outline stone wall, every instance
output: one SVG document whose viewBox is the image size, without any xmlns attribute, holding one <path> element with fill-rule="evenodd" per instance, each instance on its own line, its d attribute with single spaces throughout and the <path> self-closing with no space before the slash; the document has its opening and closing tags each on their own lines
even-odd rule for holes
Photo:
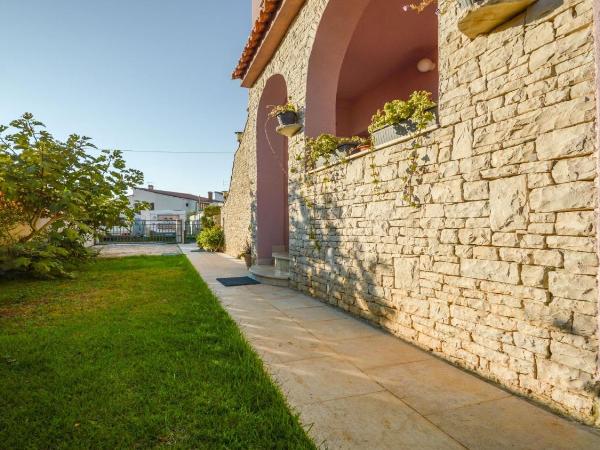
<svg viewBox="0 0 600 450">
<path fill-rule="evenodd" d="M 235 155 L 230 182 L 228 196 L 222 208 L 221 220 L 226 238 L 226 253 L 237 258 L 245 249 L 246 243 L 251 243 L 251 208 L 256 175 L 255 167 L 252 163 L 255 158 L 255 149 L 251 144 L 251 140 L 247 138 L 245 129 Z"/>
<path fill-rule="evenodd" d="M 592 19 L 592 0 L 539 0 L 529 10 L 490 34 L 471 41 L 457 31 L 454 7 L 444 8 L 439 20 L 440 82 L 439 126 L 424 136 L 418 159 L 423 174 L 421 182 L 413 184 L 419 207 L 410 207 L 402 200 L 403 182 L 411 142 L 402 142 L 314 173 L 290 176 L 290 247 L 293 286 L 360 316 L 452 362 L 589 423 L 598 423 L 599 402 L 597 397 L 598 311 L 596 236 L 596 116 Z M 283 73 L 296 103 L 303 104 L 309 48 L 326 0 L 309 1 L 257 85 L 250 91 L 250 125 L 266 79 L 274 73 Z M 290 139 L 290 167 L 303 151 L 303 135 Z M 230 196 L 234 195 L 235 171 Z"/>
</svg>

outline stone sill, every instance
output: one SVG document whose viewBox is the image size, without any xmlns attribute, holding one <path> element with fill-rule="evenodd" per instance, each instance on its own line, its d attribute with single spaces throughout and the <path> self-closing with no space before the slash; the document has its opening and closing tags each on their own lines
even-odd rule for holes
<svg viewBox="0 0 600 450">
<path fill-rule="evenodd" d="M 308 171 L 307 174 L 313 174 L 330 169 L 331 168 L 365 156 L 377 151 L 396 145 L 400 143 L 407 142 L 418 136 L 427 134 L 439 128 L 439 124 L 436 123 L 419 132 L 400 137 L 375 147 L 371 150 L 364 150 L 343 159 Z"/>
<path fill-rule="evenodd" d="M 537 0 L 484 0 L 469 7 L 463 12 L 459 19 L 458 26 L 459 30 L 471 39 L 473 39 L 479 35 L 488 33 L 503 23 L 514 17 L 523 11 Z"/>
</svg>

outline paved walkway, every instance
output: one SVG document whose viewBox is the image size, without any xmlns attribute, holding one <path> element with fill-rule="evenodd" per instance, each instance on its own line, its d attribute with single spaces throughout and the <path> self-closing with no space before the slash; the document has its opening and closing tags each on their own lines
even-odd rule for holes
<svg viewBox="0 0 600 450">
<path fill-rule="evenodd" d="M 261 285 L 225 288 L 216 281 L 215 277 L 242 276 L 247 274 L 243 262 L 218 254 L 189 253 L 189 248 L 183 247 L 190 260 L 240 327 L 286 395 L 290 404 L 299 414 L 304 425 L 316 443 L 323 448 L 406 449 L 600 449 L 600 433 L 557 416 L 474 376 L 460 370 L 432 356 L 334 308 L 290 289 Z"/>
<path fill-rule="evenodd" d="M 181 253 L 179 246 L 176 244 L 148 243 L 130 243 L 132 244 L 111 243 L 113 244 L 97 245 L 92 248 L 100 251 L 99 257 L 123 257 L 130 256 L 153 255 L 168 255 Z"/>
</svg>

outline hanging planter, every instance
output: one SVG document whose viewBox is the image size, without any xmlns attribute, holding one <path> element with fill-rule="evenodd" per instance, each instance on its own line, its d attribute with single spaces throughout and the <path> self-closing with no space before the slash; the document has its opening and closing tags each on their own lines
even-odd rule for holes
<svg viewBox="0 0 600 450">
<path fill-rule="evenodd" d="M 270 118 L 276 117 L 279 124 L 276 129 L 276 132 L 287 137 L 291 137 L 298 133 L 298 132 L 302 127 L 299 120 L 296 106 L 292 103 L 289 100 L 287 104 L 274 106 L 269 113 Z"/>
<path fill-rule="evenodd" d="M 537 0 L 459 0 L 459 5 L 463 11 L 459 17 L 458 26 L 459 30 L 470 38 L 473 39 L 479 35 L 488 33 L 503 23 L 509 20 L 524 11 Z"/>
</svg>

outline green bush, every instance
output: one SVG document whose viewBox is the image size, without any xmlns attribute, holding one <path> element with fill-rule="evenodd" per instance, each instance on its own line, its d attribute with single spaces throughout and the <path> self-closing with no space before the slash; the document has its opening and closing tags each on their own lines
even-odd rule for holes
<svg viewBox="0 0 600 450">
<path fill-rule="evenodd" d="M 223 250 L 225 241 L 224 238 L 224 232 L 221 227 L 215 226 L 217 227 L 205 228 L 199 233 L 197 237 L 197 242 L 198 246 L 208 251 L 214 252 Z"/>
<path fill-rule="evenodd" d="M 0 246 L 0 278 L 9 277 L 14 277 L 27 274 L 37 278 L 43 278 L 70 277 L 78 265 L 97 254 L 84 246 L 84 240 L 75 230 L 65 229 L 58 232 L 51 232 L 46 236 L 42 236 L 26 242 L 14 242 Z"/>
</svg>

